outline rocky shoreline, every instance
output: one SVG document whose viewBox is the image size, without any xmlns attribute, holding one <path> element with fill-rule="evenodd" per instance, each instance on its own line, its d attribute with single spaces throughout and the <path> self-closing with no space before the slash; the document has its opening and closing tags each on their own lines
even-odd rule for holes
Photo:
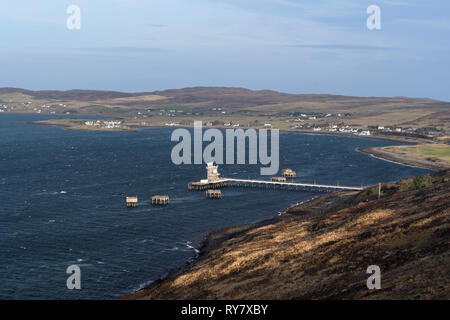
<svg viewBox="0 0 450 320">
<path fill-rule="evenodd" d="M 313 198 L 298 205 L 291 206 L 281 215 L 252 224 L 246 224 L 222 228 L 209 232 L 201 242 L 198 251 L 197 257 L 184 265 L 171 271 L 166 275 L 161 278 L 154 281 L 143 288 L 128 296 L 122 297 L 123 300 L 132 300 L 145 298 L 145 292 L 170 280 L 182 275 L 189 270 L 208 255 L 208 253 L 220 248 L 221 244 L 226 241 L 242 235 L 252 230 L 273 224 L 283 220 L 285 215 L 294 213 L 303 215 L 314 214 L 314 210 L 318 210 L 322 213 L 334 207 L 343 207 L 346 203 L 345 199 L 350 195 L 356 194 L 358 192 L 351 192 L 347 191 L 345 192 L 333 193 Z"/>
</svg>

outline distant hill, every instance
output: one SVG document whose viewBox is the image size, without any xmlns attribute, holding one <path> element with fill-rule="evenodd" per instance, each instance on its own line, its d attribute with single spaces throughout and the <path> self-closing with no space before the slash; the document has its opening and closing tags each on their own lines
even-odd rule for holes
<svg viewBox="0 0 450 320">
<path fill-rule="evenodd" d="M 413 101 L 431 101 L 431 99 L 423 99 L 399 97 L 390 98 L 376 97 L 358 97 L 338 95 L 322 94 L 293 94 L 283 93 L 271 90 L 252 90 L 243 88 L 223 87 L 194 87 L 178 89 L 171 89 L 160 91 L 130 93 L 114 91 L 84 90 L 75 89 L 66 91 L 50 90 L 46 90 L 36 91 L 18 88 L 6 88 L 0 88 L 0 94 L 20 93 L 41 100 L 51 99 L 58 100 L 93 101 L 122 98 L 129 98 L 143 96 L 157 95 L 166 97 L 170 99 L 171 103 L 179 103 L 183 104 L 190 103 L 213 102 L 217 104 L 221 103 L 227 106 L 242 106 L 242 104 L 249 106 L 275 104 L 301 102 L 320 102 L 324 103 L 331 100 L 336 101 L 358 102 L 363 101 L 374 103 L 391 101 L 392 102 L 408 100 Z"/>
<path fill-rule="evenodd" d="M 27 95 L 36 99 L 43 100 L 65 100 L 88 101 L 94 101 L 98 100 L 131 97 L 142 95 L 144 93 L 128 93 L 113 91 L 84 90 L 70 90 L 64 91 L 50 90 L 34 91 L 25 89 L 17 88 L 9 88 L 0 88 L 0 95 L 5 94 L 18 93 L 22 94 Z"/>
<path fill-rule="evenodd" d="M 213 102 L 218 105 L 222 105 L 228 107 L 254 106 L 297 102 L 304 101 L 325 101 L 331 99 L 341 99 L 345 96 L 322 94 L 290 94 L 269 90 L 251 90 L 242 88 L 222 87 L 192 87 L 194 88 L 175 89 L 153 92 L 153 94 L 169 97 L 173 103 L 186 103 Z"/>
</svg>

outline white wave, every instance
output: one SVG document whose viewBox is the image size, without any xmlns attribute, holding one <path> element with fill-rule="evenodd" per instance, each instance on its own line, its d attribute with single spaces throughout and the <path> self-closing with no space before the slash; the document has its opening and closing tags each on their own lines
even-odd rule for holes
<svg viewBox="0 0 450 320">
<path fill-rule="evenodd" d="M 188 241 L 184 244 L 187 246 L 187 247 L 194 250 L 196 254 L 198 254 L 201 252 L 190 244 L 192 243 Z"/>
</svg>

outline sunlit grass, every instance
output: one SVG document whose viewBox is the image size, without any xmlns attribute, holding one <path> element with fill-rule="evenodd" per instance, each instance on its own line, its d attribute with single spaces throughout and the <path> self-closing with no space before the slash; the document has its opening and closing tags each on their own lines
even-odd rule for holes
<svg viewBox="0 0 450 320">
<path fill-rule="evenodd" d="M 387 147 L 384 149 L 401 154 L 404 156 L 412 158 L 421 159 L 432 161 L 438 163 L 442 163 L 450 165 L 450 145 L 444 144 L 428 144 L 424 145 L 402 146 L 395 146 Z"/>
</svg>

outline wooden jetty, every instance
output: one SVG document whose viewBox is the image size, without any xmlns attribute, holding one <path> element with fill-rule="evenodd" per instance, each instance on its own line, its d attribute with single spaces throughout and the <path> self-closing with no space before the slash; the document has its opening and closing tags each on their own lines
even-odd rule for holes
<svg viewBox="0 0 450 320">
<path fill-rule="evenodd" d="M 311 184 L 307 183 L 285 182 L 279 182 L 263 180 L 241 179 L 226 178 L 222 178 L 227 184 L 227 186 L 250 187 L 267 187 L 265 188 L 273 187 L 286 187 L 290 190 L 303 190 L 324 191 L 328 192 L 346 190 L 359 191 L 365 189 L 362 187 L 345 186 L 335 185 Z"/>
<path fill-rule="evenodd" d="M 138 197 L 136 196 L 132 197 L 126 197 L 126 207 L 130 208 L 135 207 L 139 206 L 138 205 Z"/>
<path fill-rule="evenodd" d="M 226 186 L 226 182 L 222 180 L 219 176 L 218 168 L 217 164 L 215 167 L 213 163 L 207 163 L 207 179 L 203 179 L 198 182 L 192 182 L 188 184 L 188 190 L 199 190 L 201 191 L 211 189 L 216 189 L 221 188 Z"/>
<path fill-rule="evenodd" d="M 188 184 L 188 190 L 192 190 L 201 191 L 209 189 L 216 189 L 226 187 L 226 182 L 224 181 L 218 181 L 216 182 L 192 182 Z"/>
<path fill-rule="evenodd" d="M 220 199 L 222 196 L 221 190 L 217 189 L 208 189 L 206 192 L 206 197 L 212 199 Z"/>
<path fill-rule="evenodd" d="M 167 195 L 154 195 L 156 196 L 152 196 L 151 201 L 152 205 L 168 205 L 170 202 L 169 196 Z"/>
<path fill-rule="evenodd" d="M 188 184 L 188 190 L 199 190 L 218 189 L 224 187 L 245 187 L 276 188 L 284 188 L 288 190 L 296 190 L 301 191 L 306 190 L 330 192 L 343 190 L 358 191 L 365 189 L 361 187 L 318 184 L 294 182 L 286 182 L 286 177 L 274 177 L 270 180 L 240 179 L 219 177 L 219 174 L 217 170 L 218 166 L 215 166 L 211 163 L 207 163 L 207 179 L 200 180 L 199 182 L 193 182 Z M 285 172 L 290 176 L 296 175 L 294 170 Z"/>
</svg>

